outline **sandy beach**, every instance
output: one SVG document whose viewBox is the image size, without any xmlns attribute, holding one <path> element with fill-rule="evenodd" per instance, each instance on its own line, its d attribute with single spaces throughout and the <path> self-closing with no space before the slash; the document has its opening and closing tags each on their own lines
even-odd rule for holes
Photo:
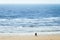
<svg viewBox="0 0 60 40">
<path fill-rule="evenodd" d="M 0 40 L 60 40 L 60 34 L 53 34 L 55 35 L 49 34 L 51 35 L 40 35 L 36 36 L 32 35 L 19 35 L 7 36 L 0 36 Z"/>
</svg>

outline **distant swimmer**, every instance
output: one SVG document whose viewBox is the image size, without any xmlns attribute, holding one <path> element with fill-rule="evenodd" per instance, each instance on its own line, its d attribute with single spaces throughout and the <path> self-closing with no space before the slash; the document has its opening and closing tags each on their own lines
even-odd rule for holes
<svg viewBox="0 0 60 40">
<path fill-rule="evenodd" d="M 37 33 L 35 33 L 35 36 L 37 36 Z"/>
</svg>

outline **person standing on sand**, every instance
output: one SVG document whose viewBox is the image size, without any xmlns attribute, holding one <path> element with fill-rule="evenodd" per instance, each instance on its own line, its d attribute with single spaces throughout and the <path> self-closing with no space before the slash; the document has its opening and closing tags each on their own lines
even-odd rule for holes
<svg viewBox="0 0 60 40">
<path fill-rule="evenodd" d="M 37 33 L 35 33 L 35 36 L 37 36 Z"/>
</svg>

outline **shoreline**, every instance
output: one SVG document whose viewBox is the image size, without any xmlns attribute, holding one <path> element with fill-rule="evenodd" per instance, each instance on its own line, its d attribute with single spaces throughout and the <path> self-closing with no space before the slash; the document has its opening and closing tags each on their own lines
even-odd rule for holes
<svg viewBox="0 0 60 40">
<path fill-rule="evenodd" d="M 60 32 L 34 32 L 30 33 L 0 33 L 0 36 L 10 36 L 19 35 L 23 36 L 26 35 L 30 36 L 31 35 L 35 36 L 35 33 L 37 33 L 37 35 L 53 35 L 60 34 Z"/>
<path fill-rule="evenodd" d="M 53 34 L 49 35 L 40 35 L 36 36 L 32 35 L 19 35 L 7 36 L 0 36 L 0 40 L 60 40 L 60 34 L 56 34 L 52 35 Z"/>
</svg>

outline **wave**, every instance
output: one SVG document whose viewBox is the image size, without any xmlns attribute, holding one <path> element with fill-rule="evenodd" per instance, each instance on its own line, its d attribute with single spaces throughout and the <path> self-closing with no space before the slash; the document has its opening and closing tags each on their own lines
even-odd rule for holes
<svg viewBox="0 0 60 40">
<path fill-rule="evenodd" d="M 60 26 L 60 17 L 51 17 L 49 18 L 45 18 L 33 19 L 22 18 L 10 19 L 0 19 L 0 26 L 20 26 L 27 27 L 31 27 L 44 26 Z"/>
<path fill-rule="evenodd" d="M 0 26 L 0 33 L 25 33 L 38 32 L 60 32 L 60 26 L 46 26 L 42 27 L 44 26 L 38 27 L 25 27 L 17 26 L 19 27 L 13 26 Z"/>
<path fill-rule="evenodd" d="M 60 17 L 52 17 L 50 18 L 46 18 L 34 19 L 21 18 L 11 19 L 0 19 L 0 33 L 18 33 L 31 32 L 60 32 Z"/>
</svg>

